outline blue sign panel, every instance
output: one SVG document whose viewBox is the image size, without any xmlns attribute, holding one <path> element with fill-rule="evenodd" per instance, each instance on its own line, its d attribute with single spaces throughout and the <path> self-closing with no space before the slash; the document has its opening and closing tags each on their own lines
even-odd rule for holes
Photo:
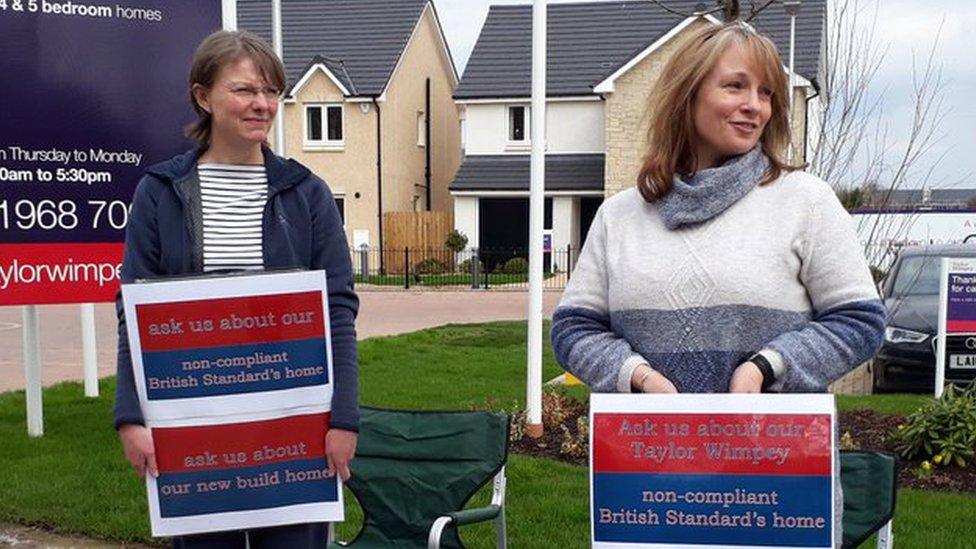
<svg viewBox="0 0 976 549">
<path fill-rule="evenodd" d="M 144 169 L 189 147 L 182 128 L 195 119 L 188 102 L 187 76 L 194 48 L 206 35 L 222 27 L 221 0 L 112 1 L 4 0 L 0 2 L 0 29 L 4 50 L 0 58 L 2 121 L 0 125 L 0 268 L 10 275 L 0 305 L 16 302 L 49 302 L 44 297 L 55 295 L 58 301 L 110 300 L 118 285 L 99 284 L 86 296 L 74 296 L 57 288 L 71 281 L 85 293 L 87 280 L 64 280 L 51 274 L 72 269 L 75 263 L 91 263 L 93 272 L 102 264 L 118 263 L 133 190 Z"/>
</svg>

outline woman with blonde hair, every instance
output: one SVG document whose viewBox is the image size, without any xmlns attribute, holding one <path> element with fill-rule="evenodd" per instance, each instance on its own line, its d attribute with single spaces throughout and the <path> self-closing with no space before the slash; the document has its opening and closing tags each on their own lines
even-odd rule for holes
<svg viewBox="0 0 976 549">
<path fill-rule="evenodd" d="M 635 187 L 605 200 L 594 219 L 576 269 L 553 316 L 552 342 L 558 362 L 598 392 L 695 393 L 824 392 L 829 384 L 872 356 L 882 342 L 885 315 L 849 217 L 827 183 L 788 164 L 784 159 L 790 138 L 787 77 L 774 44 L 742 22 L 705 26 L 693 32 L 670 59 L 650 93 L 650 118 L 646 154 Z"/>
</svg>

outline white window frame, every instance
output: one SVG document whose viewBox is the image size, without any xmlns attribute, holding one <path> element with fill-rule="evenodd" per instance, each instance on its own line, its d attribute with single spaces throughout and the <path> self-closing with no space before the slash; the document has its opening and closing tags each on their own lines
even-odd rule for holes
<svg viewBox="0 0 976 549">
<path fill-rule="evenodd" d="M 344 150 L 344 139 L 346 134 L 345 127 L 345 119 L 344 104 L 337 102 L 312 102 L 310 103 L 304 103 L 303 112 L 303 148 L 306 150 Z M 318 140 L 309 139 L 309 108 L 321 108 L 321 117 L 322 139 Z M 343 139 L 335 140 L 328 139 L 329 132 L 328 121 L 329 121 L 328 112 L 329 108 L 340 108 L 341 125 L 340 130 Z"/>
<path fill-rule="evenodd" d="M 422 111 L 417 111 L 417 147 L 426 147 L 426 114 Z"/>
<path fill-rule="evenodd" d="M 527 104 L 511 104 L 506 106 L 505 113 L 506 149 L 513 150 L 529 149 L 531 146 L 531 129 L 530 125 L 531 117 L 531 106 Z M 524 119 L 523 123 L 524 127 L 524 135 L 522 140 L 516 140 L 512 139 L 513 128 L 512 125 L 512 109 L 522 107 Z"/>
</svg>

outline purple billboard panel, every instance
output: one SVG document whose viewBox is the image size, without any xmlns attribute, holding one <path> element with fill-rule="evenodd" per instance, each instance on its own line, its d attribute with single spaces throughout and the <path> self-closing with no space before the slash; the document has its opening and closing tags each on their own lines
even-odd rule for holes
<svg viewBox="0 0 976 549">
<path fill-rule="evenodd" d="M 976 273 L 964 272 L 950 272 L 948 275 L 946 328 L 948 333 L 970 332 L 976 331 Z"/>
<path fill-rule="evenodd" d="M 222 26 L 221 0 L 114 1 L 0 0 L 0 32 L 4 46 L 0 67 L 6 85 L 0 87 L 0 237 L 0 273 L 7 286 L 0 293 L 0 304 L 102 301 L 115 294 L 117 280 L 107 286 L 100 280 L 97 292 L 88 292 L 91 280 L 46 275 L 68 271 L 86 273 L 104 270 L 87 266 L 119 263 L 132 193 L 145 168 L 189 147 L 181 129 L 195 118 L 188 103 L 187 78 L 192 53 L 202 38 Z M 104 256 L 90 258 L 92 249 L 104 249 Z"/>
</svg>

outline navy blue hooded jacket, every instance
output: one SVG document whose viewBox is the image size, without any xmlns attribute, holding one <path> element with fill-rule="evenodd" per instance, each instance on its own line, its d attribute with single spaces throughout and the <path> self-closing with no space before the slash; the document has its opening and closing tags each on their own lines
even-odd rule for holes
<svg viewBox="0 0 976 549">
<path fill-rule="evenodd" d="M 263 259 L 265 269 L 322 269 L 326 270 L 332 340 L 334 382 L 330 426 L 358 432 L 358 354 L 354 321 L 358 310 L 358 298 L 354 292 L 350 256 L 342 222 L 332 194 L 324 182 L 299 163 L 278 157 L 265 148 L 263 152 L 268 182 L 268 198 L 263 214 Z M 151 167 L 136 187 L 126 233 L 125 250 L 121 273 L 122 282 L 203 273 L 202 209 L 200 205 L 200 189 L 196 166 L 201 150 L 195 149 Z M 118 320 L 118 351 L 115 426 L 130 423 L 144 424 L 135 384 L 120 291 L 116 301 Z"/>
</svg>

